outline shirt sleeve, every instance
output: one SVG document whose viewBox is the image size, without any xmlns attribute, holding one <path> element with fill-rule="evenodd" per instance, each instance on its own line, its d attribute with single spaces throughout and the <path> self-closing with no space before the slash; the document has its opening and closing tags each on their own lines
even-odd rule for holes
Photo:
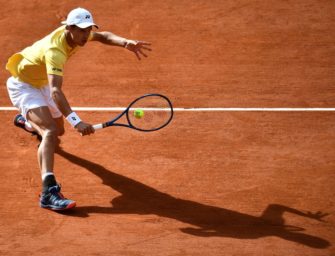
<svg viewBox="0 0 335 256">
<path fill-rule="evenodd" d="M 64 65 L 67 59 L 64 53 L 57 49 L 50 49 L 46 51 L 45 56 L 45 61 L 47 72 L 47 74 L 52 74 L 56 75 L 63 76 L 63 71 Z"/>
</svg>

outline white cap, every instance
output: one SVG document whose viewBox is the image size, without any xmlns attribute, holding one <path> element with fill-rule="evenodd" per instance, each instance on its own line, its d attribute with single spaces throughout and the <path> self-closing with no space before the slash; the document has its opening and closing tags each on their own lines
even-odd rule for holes
<svg viewBox="0 0 335 256">
<path fill-rule="evenodd" d="M 68 20 L 60 22 L 63 23 L 61 24 L 72 26 L 70 25 L 75 25 L 81 28 L 86 28 L 90 26 L 94 26 L 98 28 L 98 26 L 94 23 L 93 18 L 91 14 L 88 10 L 81 8 L 78 8 L 74 9 L 68 14 L 67 19 Z"/>
</svg>

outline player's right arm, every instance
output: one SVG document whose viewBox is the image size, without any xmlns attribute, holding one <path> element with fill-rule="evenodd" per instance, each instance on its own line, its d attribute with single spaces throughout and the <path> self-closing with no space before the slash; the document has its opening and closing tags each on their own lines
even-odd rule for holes
<svg viewBox="0 0 335 256">
<path fill-rule="evenodd" d="M 133 40 L 127 39 L 112 33 L 112 32 L 107 31 L 104 31 L 100 32 L 92 32 L 92 41 L 97 41 L 104 44 L 123 47 L 130 51 L 134 53 L 138 59 L 139 60 L 141 60 L 141 56 L 147 57 L 147 55 L 143 50 L 151 51 L 150 47 L 151 43 L 143 41 Z"/>
<path fill-rule="evenodd" d="M 62 90 L 63 78 L 62 76 L 51 74 L 49 74 L 48 77 L 49 84 L 50 86 L 50 90 L 51 96 L 58 108 L 64 116 L 65 117 L 67 117 L 73 112 Z M 77 131 L 83 135 L 88 135 L 95 132 L 94 131 L 93 126 L 89 124 L 82 121 L 81 121 L 74 127 Z"/>
</svg>

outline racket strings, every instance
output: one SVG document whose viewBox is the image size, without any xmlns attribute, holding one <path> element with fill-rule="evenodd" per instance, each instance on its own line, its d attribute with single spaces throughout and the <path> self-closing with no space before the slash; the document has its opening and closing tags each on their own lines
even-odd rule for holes
<svg viewBox="0 0 335 256">
<path fill-rule="evenodd" d="M 168 100 L 160 96 L 150 95 L 151 96 L 144 97 L 135 102 L 131 107 L 128 112 L 128 116 L 130 124 L 135 127 L 142 130 L 149 131 L 159 129 L 167 124 L 171 119 L 173 114 L 173 110 Z M 135 115 L 135 110 L 142 110 L 143 116 Z"/>
</svg>

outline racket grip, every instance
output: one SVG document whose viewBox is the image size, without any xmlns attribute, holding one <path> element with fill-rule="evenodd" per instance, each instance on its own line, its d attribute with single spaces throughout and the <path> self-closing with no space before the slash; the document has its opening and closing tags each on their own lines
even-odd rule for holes
<svg viewBox="0 0 335 256">
<path fill-rule="evenodd" d="M 94 130 L 98 130 L 103 128 L 103 124 L 95 124 L 97 125 L 93 125 Z"/>
</svg>

